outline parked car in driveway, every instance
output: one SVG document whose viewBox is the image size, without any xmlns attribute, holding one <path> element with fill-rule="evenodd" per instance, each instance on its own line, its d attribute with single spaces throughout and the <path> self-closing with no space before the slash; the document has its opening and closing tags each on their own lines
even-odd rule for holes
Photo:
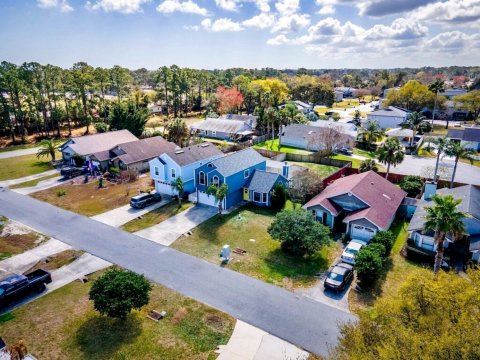
<svg viewBox="0 0 480 360">
<path fill-rule="evenodd" d="M 324 289 L 330 289 L 336 291 L 343 291 L 353 279 L 353 266 L 344 262 L 340 262 L 333 267 L 328 273 L 324 282 Z"/>
<path fill-rule="evenodd" d="M 25 275 L 19 274 L 10 274 L 0 280 L 0 308 L 8 305 L 11 301 L 18 300 L 27 295 L 33 291 L 41 292 L 45 290 L 45 285 L 51 282 L 51 276 L 49 272 L 42 269 L 38 269 Z"/>
<path fill-rule="evenodd" d="M 354 239 L 350 241 L 344 250 L 341 256 L 342 261 L 352 265 L 354 265 L 356 256 L 362 247 L 366 245 L 367 243 L 363 241 Z"/>
<path fill-rule="evenodd" d="M 143 193 L 135 196 L 131 198 L 130 203 L 130 207 L 141 209 L 146 207 L 147 206 L 160 201 L 161 200 L 161 196 L 157 193 L 153 191 L 154 192 L 147 193 Z"/>
<path fill-rule="evenodd" d="M 353 151 L 351 149 L 347 148 L 341 148 L 336 150 L 336 152 L 339 154 L 341 154 L 349 156 L 353 154 Z"/>
<path fill-rule="evenodd" d="M 60 171 L 61 176 L 62 176 L 66 179 L 70 179 L 74 177 L 76 177 L 83 174 L 85 171 L 86 170 L 82 167 L 81 167 L 65 166 L 67 167 L 62 167 Z"/>
</svg>

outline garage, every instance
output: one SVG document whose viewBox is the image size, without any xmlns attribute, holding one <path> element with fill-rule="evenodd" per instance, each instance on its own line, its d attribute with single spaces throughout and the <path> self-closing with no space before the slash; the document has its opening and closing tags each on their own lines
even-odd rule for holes
<svg viewBox="0 0 480 360">
<path fill-rule="evenodd" d="M 372 237 L 376 234 L 376 230 L 372 228 L 364 226 L 351 224 L 353 225 L 351 225 L 350 235 L 352 239 L 357 239 L 367 241 L 371 240 Z"/>
<path fill-rule="evenodd" d="M 170 195 L 174 195 L 178 193 L 178 191 L 172 188 L 171 184 L 167 184 L 167 183 L 161 181 L 157 181 L 156 184 L 156 192 L 158 193 Z"/>
<path fill-rule="evenodd" d="M 215 201 L 215 197 L 212 195 L 208 195 L 208 194 L 204 192 L 198 191 L 198 197 L 197 195 L 198 203 L 207 205 L 212 206 L 217 206 L 217 202 Z"/>
</svg>

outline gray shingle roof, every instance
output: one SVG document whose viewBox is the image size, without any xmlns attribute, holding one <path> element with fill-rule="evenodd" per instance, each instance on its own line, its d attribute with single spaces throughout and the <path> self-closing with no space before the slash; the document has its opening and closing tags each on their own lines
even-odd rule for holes
<svg viewBox="0 0 480 360">
<path fill-rule="evenodd" d="M 217 118 L 208 118 L 204 121 L 195 123 L 191 125 L 191 128 L 196 130 L 213 131 L 225 133 L 229 134 L 233 134 L 240 133 L 247 130 L 252 130 L 251 126 L 243 121 L 237 120 L 232 120 Z"/>
<path fill-rule="evenodd" d="M 139 139 L 127 130 L 117 130 L 119 131 L 114 131 L 102 133 L 71 138 L 74 143 L 67 145 L 76 153 L 83 156 L 108 150 L 117 145 L 138 140 Z"/>
<path fill-rule="evenodd" d="M 397 107 L 391 106 L 388 107 L 383 109 L 374 110 L 367 115 L 385 116 L 398 117 L 405 117 L 409 112 L 406 110 Z"/>
<path fill-rule="evenodd" d="M 253 175 L 247 185 L 248 189 L 257 192 L 266 193 L 270 192 L 279 178 L 283 178 L 286 182 L 288 180 L 278 173 L 262 171 L 263 170 L 255 170 Z"/>
<path fill-rule="evenodd" d="M 300 139 L 305 139 L 307 136 L 321 132 L 323 128 L 315 126 L 300 124 L 290 124 L 284 128 L 284 133 L 282 134 L 286 137 Z"/>
<path fill-rule="evenodd" d="M 222 115 L 219 117 L 220 119 L 235 120 L 246 122 L 250 122 L 251 121 L 255 122 L 257 120 L 257 116 L 251 115 L 230 114 L 224 114 L 226 115 Z"/>
<path fill-rule="evenodd" d="M 461 139 L 463 138 L 464 130 L 458 129 L 449 129 L 446 137 L 452 139 Z"/>
<path fill-rule="evenodd" d="M 211 162 L 222 175 L 226 177 L 235 174 L 248 168 L 266 161 L 267 160 L 258 153 L 258 152 L 251 148 L 249 148 L 230 154 L 229 154 L 224 157 L 215 160 Z"/>
<path fill-rule="evenodd" d="M 178 165 L 183 166 L 202 160 L 205 160 L 214 157 L 218 157 L 224 155 L 216 146 L 211 143 L 206 142 L 201 144 L 193 146 L 182 148 L 178 150 L 166 153 L 171 159 L 175 161 Z"/>
<path fill-rule="evenodd" d="M 480 142 L 480 127 L 468 127 L 463 130 L 459 129 L 449 129 L 448 131 L 447 138 L 458 139 L 460 139 L 464 141 L 476 142 Z"/>
<path fill-rule="evenodd" d="M 153 137 L 126 143 L 119 145 L 112 150 L 117 153 L 116 149 L 119 148 L 121 154 L 117 156 L 122 162 L 128 165 L 140 161 L 152 159 L 164 153 L 175 151 L 178 147 L 177 145 L 164 139 L 160 136 Z"/>
</svg>

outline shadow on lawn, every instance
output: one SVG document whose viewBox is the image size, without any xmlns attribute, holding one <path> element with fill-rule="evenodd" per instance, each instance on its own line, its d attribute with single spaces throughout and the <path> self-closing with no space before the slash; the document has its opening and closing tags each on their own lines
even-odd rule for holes
<svg viewBox="0 0 480 360">
<path fill-rule="evenodd" d="M 125 319 L 113 319 L 99 315 L 91 317 L 84 322 L 77 331 L 75 335 L 77 344 L 78 344 L 86 359 L 110 359 L 119 348 L 128 343 L 134 342 L 136 338 L 140 335 L 142 328 L 142 323 L 139 318 L 131 314 Z"/>
</svg>

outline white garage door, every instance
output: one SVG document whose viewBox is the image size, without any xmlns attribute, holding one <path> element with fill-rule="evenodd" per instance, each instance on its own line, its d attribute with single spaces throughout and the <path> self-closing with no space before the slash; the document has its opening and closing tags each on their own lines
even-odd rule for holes
<svg viewBox="0 0 480 360">
<path fill-rule="evenodd" d="M 209 195 L 203 192 L 198 191 L 198 203 L 213 206 L 217 206 L 217 204 L 213 195 Z"/>
<path fill-rule="evenodd" d="M 358 225 L 352 225 L 350 233 L 352 239 L 357 239 L 367 241 L 371 240 L 372 237 L 376 234 L 376 230 L 371 228 Z"/>
<path fill-rule="evenodd" d="M 170 195 L 175 195 L 179 192 L 178 191 L 174 190 L 171 185 L 163 182 L 157 181 L 156 184 L 156 192 L 158 193 Z"/>
</svg>

